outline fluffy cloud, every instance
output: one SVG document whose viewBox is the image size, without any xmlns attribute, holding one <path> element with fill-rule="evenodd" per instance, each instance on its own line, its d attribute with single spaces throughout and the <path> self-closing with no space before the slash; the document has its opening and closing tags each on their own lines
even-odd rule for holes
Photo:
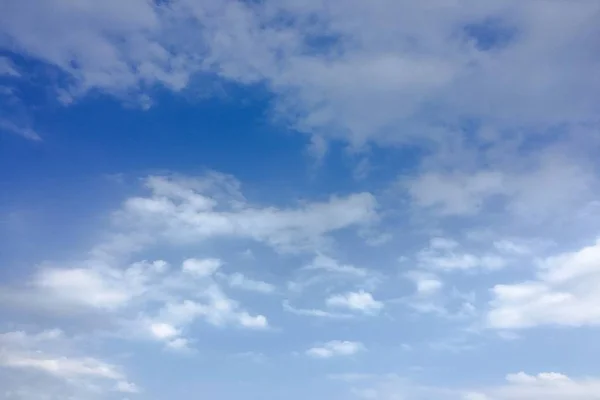
<svg viewBox="0 0 600 400">
<path fill-rule="evenodd" d="M 184 261 L 182 268 L 184 272 L 195 276 L 196 277 L 206 277 L 212 275 L 220 268 L 222 264 L 221 260 L 217 259 L 205 259 L 201 260 L 195 259 L 189 259 Z"/>
<path fill-rule="evenodd" d="M 181 179 L 165 177 L 149 177 L 145 183 L 151 191 L 151 196 L 130 198 L 126 201 L 123 209 L 115 216 L 132 230 L 142 230 L 146 232 L 155 232 L 159 237 L 176 242 L 189 242 L 212 238 L 246 238 L 265 243 L 280 251 L 298 251 L 322 246 L 328 233 L 353 226 L 367 225 L 377 221 L 376 199 L 369 193 L 354 194 L 346 197 L 333 197 L 327 202 L 309 204 L 295 209 L 259 208 L 247 203 L 239 192 L 231 193 L 230 185 L 238 183 L 230 177 L 216 174 L 196 179 Z"/>
<path fill-rule="evenodd" d="M 48 63 L 64 73 L 70 85 L 63 89 L 63 99 L 71 99 L 93 88 L 115 94 L 142 93 L 158 83 L 175 91 L 185 88 L 195 73 L 211 73 L 223 79 L 243 84 L 261 82 L 279 97 L 275 111 L 292 121 L 298 129 L 327 138 L 343 138 L 357 145 L 373 139 L 386 142 L 418 137 L 431 137 L 447 126 L 458 126 L 461 119 L 475 116 L 501 128 L 595 121 L 595 106 L 600 92 L 597 80 L 591 79 L 598 67 L 593 38 L 599 33 L 594 16 L 599 6 L 594 2 L 579 2 L 576 8 L 565 2 L 528 1 L 437 1 L 426 5 L 408 1 L 381 1 L 365 3 L 331 4 L 320 1 L 299 2 L 295 0 L 256 3 L 183 0 L 170 2 L 130 1 L 125 9 L 120 2 L 112 0 L 101 3 L 27 0 L 10 4 L 0 19 L 2 46 Z M 282 16 L 289 22 L 282 26 Z"/>
<path fill-rule="evenodd" d="M 185 328 L 200 318 L 215 326 L 235 325 L 251 329 L 266 329 L 269 321 L 262 315 L 253 315 L 244 310 L 238 302 L 227 296 L 213 275 L 222 262 L 217 259 L 204 259 L 186 259 L 180 269 L 172 268 L 162 260 L 151 262 L 146 261 L 134 263 L 124 268 L 112 267 L 95 260 L 86 268 L 42 268 L 34 276 L 29 286 L 23 290 L 4 289 L 6 300 L 14 304 L 51 311 L 79 313 L 92 311 L 103 314 L 122 327 L 124 336 L 148 338 L 164 342 L 167 347 L 178 349 L 187 347 L 188 341 L 183 335 Z"/>
<path fill-rule="evenodd" d="M 349 356 L 357 353 L 361 351 L 365 350 L 365 346 L 361 342 L 345 341 L 340 341 L 336 340 L 325 343 L 321 346 L 311 348 L 306 351 L 307 355 L 314 358 L 329 358 L 337 356 Z"/>
<path fill-rule="evenodd" d="M 368 314 L 373 314 L 379 312 L 384 307 L 383 303 L 374 299 L 371 293 L 362 290 L 357 292 L 349 292 L 342 294 L 333 295 L 326 299 L 327 306 L 333 308 L 343 308 L 353 311 L 357 311 Z"/>
<path fill-rule="evenodd" d="M 600 298 L 596 289 L 600 283 L 600 240 L 595 243 L 576 251 L 561 254 L 540 260 L 537 268 L 536 279 L 520 283 L 497 285 L 492 289 L 493 298 L 487 320 L 491 327 L 503 329 L 518 329 L 544 325 L 584 326 L 600 324 L 600 313 L 597 306 Z"/>
</svg>

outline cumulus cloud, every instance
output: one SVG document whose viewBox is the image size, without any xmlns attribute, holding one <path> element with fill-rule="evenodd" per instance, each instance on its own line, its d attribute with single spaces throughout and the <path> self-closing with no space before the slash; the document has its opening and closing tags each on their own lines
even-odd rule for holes
<svg viewBox="0 0 600 400">
<path fill-rule="evenodd" d="M 251 329 L 266 329 L 270 324 L 264 315 L 251 313 L 225 292 L 226 287 L 268 294 L 276 291 L 270 283 L 252 279 L 240 272 L 222 273 L 223 260 L 209 257 L 185 259 L 178 268 L 162 260 L 131 262 L 138 253 L 158 244 L 174 245 L 200 242 L 207 239 L 253 239 L 273 247 L 277 251 L 312 251 L 329 241 L 328 234 L 336 230 L 373 223 L 377 220 L 376 202 L 373 196 L 367 193 L 331 198 L 329 202 L 305 204 L 296 208 L 281 209 L 251 205 L 243 196 L 239 182 L 232 177 L 217 173 L 209 173 L 200 177 L 176 177 L 150 176 L 144 181 L 151 194 L 146 197 L 128 198 L 121 209 L 114 213 L 114 226 L 107 238 L 93 247 L 83 260 L 75 264 L 43 263 L 21 287 L 1 287 L 0 292 L 5 305 L 81 316 L 91 312 L 100 314 L 122 328 L 126 336 L 145 338 L 159 341 L 169 348 L 186 348 L 191 344 L 186 331 L 194 321 L 201 320 L 215 326 L 234 326 Z M 345 265 L 341 270 L 357 278 L 362 278 L 365 271 Z M 326 263 L 331 267 L 332 260 L 323 259 Z"/>
<path fill-rule="evenodd" d="M 154 339 L 164 343 L 169 348 L 185 348 L 189 342 L 184 336 L 185 328 L 199 318 L 216 326 L 232 325 L 252 329 L 268 329 L 267 317 L 248 313 L 238 302 L 227 296 L 213 276 L 221 260 L 210 259 L 186 259 L 179 269 L 171 268 L 162 260 L 152 262 L 144 261 L 134 263 L 124 268 L 103 264 L 96 260 L 85 268 L 42 268 L 34 276 L 29 286 L 22 290 L 5 289 L 4 295 L 9 303 L 50 311 L 83 313 L 91 311 L 102 314 L 122 327 L 124 336 Z"/>
<path fill-rule="evenodd" d="M 315 358 L 329 358 L 337 356 L 348 356 L 353 355 L 361 351 L 365 350 L 365 346 L 361 342 L 345 341 L 341 341 L 336 340 L 325 343 L 321 346 L 311 348 L 306 351 L 306 355 Z"/>
<path fill-rule="evenodd" d="M 493 297 L 487 319 L 489 326 L 501 329 L 520 329 L 543 325 L 584 326 L 597 326 L 600 322 L 600 314 L 596 305 L 600 299 L 596 289 L 600 283 L 600 240 L 593 244 L 572 252 L 568 252 L 545 258 L 539 261 L 535 279 L 515 284 L 498 284 L 492 290 Z"/>
</svg>

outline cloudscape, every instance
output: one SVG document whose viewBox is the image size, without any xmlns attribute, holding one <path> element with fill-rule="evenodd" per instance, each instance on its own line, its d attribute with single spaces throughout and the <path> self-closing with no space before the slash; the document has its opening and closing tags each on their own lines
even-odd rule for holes
<svg viewBox="0 0 600 400">
<path fill-rule="evenodd" d="M 600 163 L 600 0 L 0 0 L 0 400 L 354 400 L 600 400 Z"/>
</svg>

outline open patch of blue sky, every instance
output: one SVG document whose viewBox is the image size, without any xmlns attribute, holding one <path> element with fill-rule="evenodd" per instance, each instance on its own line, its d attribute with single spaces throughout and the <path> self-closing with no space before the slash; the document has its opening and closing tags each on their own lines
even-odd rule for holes
<svg viewBox="0 0 600 400">
<path fill-rule="evenodd" d="M 598 53 L 600 3 L 592 1 L 327 1 L 105 0 L 1 1 L 0 30 L 0 400 L 228 399 L 515 400 L 600 400 L 598 328 L 600 324 L 599 149 L 600 60 Z"/>
</svg>

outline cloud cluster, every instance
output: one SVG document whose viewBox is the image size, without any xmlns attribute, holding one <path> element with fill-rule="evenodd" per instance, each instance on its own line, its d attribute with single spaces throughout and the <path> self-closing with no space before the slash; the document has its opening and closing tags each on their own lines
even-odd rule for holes
<svg viewBox="0 0 600 400">
<path fill-rule="evenodd" d="M 513 284 L 497 284 L 492 290 L 493 298 L 487 320 L 490 327 L 502 329 L 519 329 L 547 325 L 558 325 L 575 327 L 582 326 L 597 326 L 600 322 L 600 314 L 597 305 L 600 300 L 597 289 L 600 282 L 600 241 L 572 252 L 567 252 L 539 260 L 535 279 Z"/>
<path fill-rule="evenodd" d="M 190 243 L 212 238 L 250 239 L 263 243 L 283 252 L 292 252 L 318 248 L 327 245 L 327 234 L 353 226 L 367 226 L 377 221 L 377 202 L 370 193 L 358 193 L 343 197 L 332 197 L 326 202 L 310 203 L 297 208 L 281 209 L 270 207 L 259 208 L 248 203 L 237 189 L 231 187 L 236 182 L 232 177 L 214 173 L 200 179 L 186 178 L 182 179 L 156 176 L 150 177 L 146 180 L 146 185 L 151 192 L 150 196 L 130 198 L 126 201 L 122 211 L 115 215 L 122 224 L 133 230 L 141 230 L 146 233 L 150 232 L 163 239 L 177 243 Z"/>
<path fill-rule="evenodd" d="M 134 93 L 148 104 L 147 90 L 158 84 L 178 92 L 192 84 L 194 76 L 209 74 L 239 84 L 262 83 L 277 96 L 276 114 L 292 122 L 298 129 L 315 136 L 316 149 L 322 148 L 322 138 L 339 138 L 359 146 L 367 141 L 396 142 L 411 138 L 435 139 L 448 126 L 459 128 L 463 120 L 473 118 L 500 129 L 596 122 L 595 106 L 600 92 L 600 82 L 595 78 L 599 63 L 592 38 L 599 34 L 594 16 L 600 7 L 594 2 L 578 2 L 576 6 L 560 1 L 486 1 L 462 0 L 449 3 L 439 0 L 426 4 L 404 1 L 379 0 L 374 2 L 329 3 L 318 0 L 262 2 L 179 0 L 164 2 L 134 0 L 123 7 L 119 1 L 77 2 L 27 0 L 8 5 L 1 19 L 1 46 L 49 64 L 65 74 L 68 85 L 59 85 L 63 101 L 69 101 L 93 89 L 121 96 Z"/>
</svg>

